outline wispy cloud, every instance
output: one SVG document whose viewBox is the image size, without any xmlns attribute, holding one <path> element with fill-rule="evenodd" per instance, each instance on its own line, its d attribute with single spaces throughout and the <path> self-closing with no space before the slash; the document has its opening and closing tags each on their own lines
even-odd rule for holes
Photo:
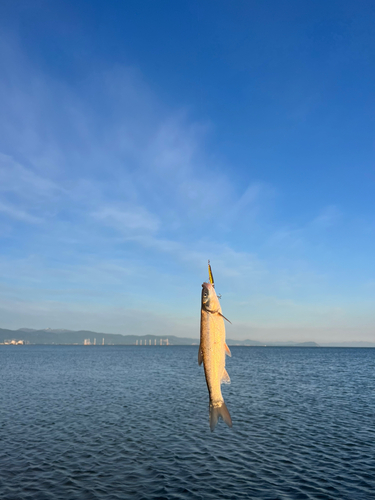
<svg viewBox="0 0 375 500">
<path fill-rule="evenodd" d="M 130 210 L 123 210 L 112 207 L 102 207 L 99 211 L 92 213 L 93 217 L 110 226 L 115 228 L 121 232 L 137 231 L 156 232 L 159 226 L 159 221 L 157 217 L 146 210 L 142 207 L 137 207 L 133 206 Z"/>
<path fill-rule="evenodd" d="M 342 212 L 335 204 L 322 208 L 317 215 L 312 218 L 304 220 L 298 224 L 288 225 L 278 227 L 270 236 L 268 240 L 268 244 L 274 246 L 279 246 L 279 248 L 297 249 L 301 250 L 305 248 L 313 246 L 313 242 L 316 238 L 316 234 L 338 225 L 344 216 Z"/>
<path fill-rule="evenodd" d="M 30 214 L 9 205 L 0 202 L 0 213 L 2 213 L 8 216 L 13 219 L 28 223 L 35 224 L 42 222 L 42 218 L 36 217 Z"/>
<path fill-rule="evenodd" d="M 15 48 L 0 52 L 7 75 L 0 79 L 0 211 L 7 222 L 7 245 L 3 245 L 0 266 L 0 280 L 3 284 L 3 308 L 8 307 L 10 317 L 18 307 L 27 311 L 18 326 L 57 326 L 122 332 L 120 325 L 127 324 L 139 332 L 148 328 L 173 328 L 187 336 L 195 320 L 200 284 L 206 277 L 207 258 L 211 258 L 218 284 L 229 311 L 249 328 L 254 325 L 250 320 L 253 315 L 260 324 L 274 327 L 278 320 L 294 326 L 305 313 L 312 325 L 315 316 L 324 315 L 325 307 L 320 301 L 311 311 L 306 305 L 319 291 L 326 290 L 329 280 L 311 256 L 313 236 L 337 225 L 343 217 L 337 205 L 324 207 L 307 221 L 285 221 L 277 216 L 278 188 L 260 179 L 234 180 L 230 166 L 210 151 L 206 139 L 215 134 L 215 124 L 193 120 L 185 110 L 169 108 L 163 105 L 135 68 L 119 67 L 100 69 L 79 83 L 70 84 L 59 81 L 33 67 Z M 12 224 L 17 221 L 30 225 L 29 232 L 20 234 Z M 61 324 L 69 311 L 70 324 Z M 38 314 L 47 324 L 37 323 Z M 6 299 L 12 286 L 12 301 Z M 49 302 L 48 294 L 56 299 Z"/>
<path fill-rule="evenodd" d="M 23 198 L 28 199 L 37 197 L 50 198 L 54 197 L 62 191 L 62 187 L 53 182 L 49 179 L 33 172 L 31 168 L 27 168 L 14 160 L 12 157 L 0 153 L 0 192 L 5 193 L 11 193 Z"/>
<path fill-rule="evenodd" d="M 52 300 L 47 301 L 41 300 L 35 301 L 11 300 L 7 299 L 0 302 L 0 314 L 5 325 L 9 328 L 18 328 L 20 324 L 25 324 L 33 328 L 44 328 L 49 325 L 75 330 L 89 329 L 97 332 L 142 335 L 151 332 L 155 335 L 161 335 L 165 336 L 172 335 L 192 337 L 198 339 L 199 333 L 195 325 L 196 321 L 178 314 L 161 314 L 143 309 L 136 309 L 111 306 L 96 303 L 74 304 Z"/>
<path fill-rule="evenodd" d="M 342 214 L 338 207 L 334 205 L 330 205 L 332 206 L 325 207 L 317 217 L 312 220 L 311 225 L 316 228 L 325 229 L 329 228 L 337 224 L 342 216 Z"/>
<path fill-rule="evenodd" d="M 55 204 L 56 199 L 60 197 L 63 191 L 57 184 L 42 176 L 36 173 L 30 168 L 25 167 L 9 156 L 0 153 L 0 212 L 9 217 L 26 223 L 30 223 L 34 224 L 42 222 L 47 214 L 51 212 L 51 205 Z"/>
</svg>

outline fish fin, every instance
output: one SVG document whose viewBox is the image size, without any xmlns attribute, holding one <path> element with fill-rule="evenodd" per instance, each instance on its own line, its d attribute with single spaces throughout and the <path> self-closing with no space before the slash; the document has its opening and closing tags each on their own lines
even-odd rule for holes
<svg viewBox="0 0 375 500">
<path fill-rule="evenodd" d="M 201 365 L 203 360 L 202 356 L 202 352 L 201 347 L 199 344 L 198 359 L 198 363 L 199 367 Z"/>
<path fill-rule="evenodd" d="M 228 356 L 231 357 L 231 352 L 227 344 L 225 342 L 224 346 L 225 344 L 225 351 Z"/>
<path fill-rule="evenodd" d="M 220 312 L 217 313 L 222 317 L 228 322 L 231 324 L 232 324 L 230 320 L 229 320 Z"/>
<path fill-rule="evenodd" d="M 221 383 L 230 384 L 230 378 L 225 368 L 224 369 L 223 374 L 221 379 Z"/>
<path fill-rule="evenodd" d="M 210 405 L 209 412 L 210 428 L 212 432 L 215 428 L 218 422 L 219 417 L 221 417 L 226 424 L 230 427 L 232 427 L 232 422 L 231 417 L 227 408 L 224 402 L 223 402 L 221 406 L 214 406 Z"/>
</svg>

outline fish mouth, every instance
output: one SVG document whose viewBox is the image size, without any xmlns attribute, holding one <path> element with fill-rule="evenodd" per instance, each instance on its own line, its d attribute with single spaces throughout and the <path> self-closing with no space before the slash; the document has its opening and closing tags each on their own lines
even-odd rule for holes
<svg viewBox="0 0 375 500">
<path fill-rule="evenodd" d="M 205 281 L 202 285 L 202 287 L 207 289 L 208 290 L 213 288 L 212 284 L 211 283 L 207 283 Z"/>
</svg>

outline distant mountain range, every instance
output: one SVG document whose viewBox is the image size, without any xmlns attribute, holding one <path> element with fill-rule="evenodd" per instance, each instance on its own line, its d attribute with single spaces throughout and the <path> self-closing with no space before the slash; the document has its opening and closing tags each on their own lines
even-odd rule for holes
<svg viewBox="0 0 375 500">
<path fill-rule="evenodd" d="M 198 342 L 197 339 L 184 338 L 168 335 L 162 336 L 148 335 L 140 336 L 102 333 L 83 330 L 79 331 L 75 331 L 60 329 L 49 329 L 38 330 L 27 328 L 22 328 L 17 330 L 0 329 L 0 343 L 11 340 L 23 340 L 27 343 L 31 344 L 80 345 L 88 344 L 89 345 L 98 344 L 111 345 L 135 345 L 136 343 L 144 345 L 156 344 L 160 345 L 161 341 L 165 345 L 166 343 L 176 345 L 190 345 Z"/>
<path fill-rule="evenodd" d="M 198 345 L 200 339 L 196 338 L 183 338 L 167 334 L 164 336 L 146 335 L 140 336 L 102 333 L 84 330 L 80 331 L 74 331 L 62 329 L 50 329 L 50 328 L 39 330 L 28 328 L 23 328 L 16 330 L 0 329 L 0 344 L 14 340 L 20 340 L 30 344 L 81 345 L 86 344 L 91 345 L 95 344 L 114 345 L 167 345 Z M 227 339 L 227 345 L 265 346 L 262 342 L 250 340 L 237 340 Z M 271 345 L 276 345 L 317 347 L 318 345 L 313 342 L 309 342 L 301 344 L 290 342 L 279 342 Z"/>
<path fill-rule="evenodd" d="M 160 345 L 198 345 L 200 339 L 196 338 L 184 338 L 166 334 L 164 336 L 150 335 L 142 335 L 144 336 L 132 335 L 110 334 L 83 330 L 79 331 L 74 331 L 62 329 L 50 329 L 50 328 L 39 330 L 28 328 L 21 328 L 17 330 L 0 329 L 0 344 L 14 340 L 19 341 L 23 341 L 28 344 L 67 345 L 82 345 L 86 344 L 107 345 Z M 308 347 L 375 347 L 375 342 L 350 342 L 318 344 L 314 342 L 281 342 L 265 343 L 248 339 L 246 340 L 239 340 L 227 339 L 227 344 L 231 346 L 283 346 Z"/>
</svg>

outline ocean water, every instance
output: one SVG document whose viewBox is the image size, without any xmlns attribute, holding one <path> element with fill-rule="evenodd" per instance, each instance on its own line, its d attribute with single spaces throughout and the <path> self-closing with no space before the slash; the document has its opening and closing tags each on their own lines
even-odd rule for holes
<svg viewBox="0 0 375 500">
<path fill-rule="evenodd" d="M 208 421 L 208 395 L 202 367 L 197 366 L 197 346 L 176 347 L 172 346 L 0 346 L 0 500 L 46 499 L 83 500 L 106 499 L 349 499 L 375 499 L 375 349 L 232 347 L 232 358 L 227 358 L 227 369 L 232 381 L 231 386 L 223 386 L 223 394 L 234 423 L 231 430 L 221 420 L 214 432 L 210 433 Z"/>
</svg>

